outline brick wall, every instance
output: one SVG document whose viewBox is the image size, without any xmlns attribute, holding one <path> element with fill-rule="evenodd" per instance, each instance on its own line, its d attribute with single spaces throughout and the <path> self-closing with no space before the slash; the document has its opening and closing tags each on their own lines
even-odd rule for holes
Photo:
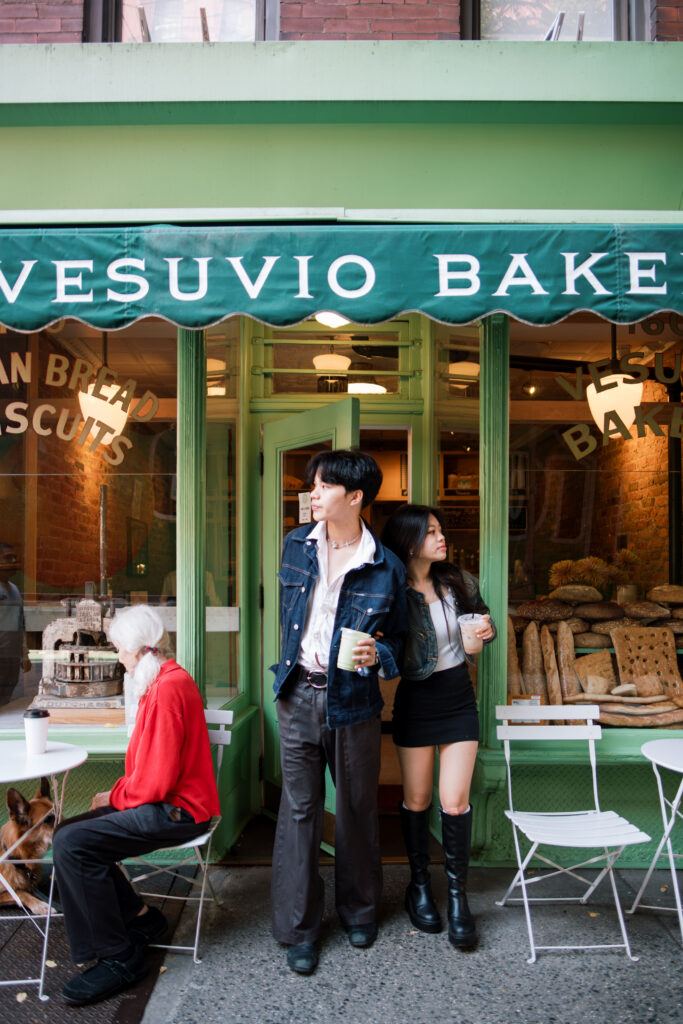
<svg viewBox="0 0 683 1024">
<path fill-rule="evenodd" d="M 100 484 L 107 484 L 107 569 L 116 596 L 131 590 L 143 589 L 154 595 L 160 595 L 166 573 L 175 567 L 175 523 L 155 518 L 156 487 L 167 478 L 150 477 L 152 432 L 147 424 L 127 424 L 126 434 L 134 443 L 120 467 L 112 468 L 103 460 L 101 445 L 94 453 L 74 441 L 66 442 L 53 435 L 39 439 L 39 471 L 37 502 L 37 578 L 39 591 L 82 594 L 85 581 L 99 581 L 99 526 Z M 129 518 L 134 510 L 136 519 L 147 527 L 148 575 L 136 577 L 129 562 L 129 553 L 135 561 L 136 551 L 128 551 Z M 70 416 L 66 430 L 70 430 L 73 420 Z"/>
<path fill-rule="evenodd" d="M 683 41 L 683 0 L 651 0 L 651 25 L 652 39 L 660 41 Z"/>
<path fill-rule="evenodd" d="M 460 35 L 460 0 L 369 0 L 324 0 L 317 2 L 302 0 L 280 0 L 280 38 L 284 40 L 315 40 L 458 39 Z"/>
<path fill-rule="evenodd" d="M 648 429 L 645 437 L 624 441 L 618 438 L 610 441 L 600 453 L 591 552 L 610 558 L 616 552 L 616 534 L 626 534 L 628 547 L 640 554 L 639 564 L 633 569 L 631 582 L 638 584 L 642 595 L 653 586 L 668 582 L 668 482 L 667 427 L 663 424 L 664 436 L 656 436 Z M 647 381 L 643 395 L 643 402 L 667 402 L 666 389 L 659 383 Z M 637 433 L 634 426 L 630 434 Z"/>
<path fill-rule="evenodd" d="M 7 2 L 0 3 L 0 43 L 65 43 L 82 41 L 83 21 L 83 0 L 51 0 L 47 3 Z"/>
</svg>

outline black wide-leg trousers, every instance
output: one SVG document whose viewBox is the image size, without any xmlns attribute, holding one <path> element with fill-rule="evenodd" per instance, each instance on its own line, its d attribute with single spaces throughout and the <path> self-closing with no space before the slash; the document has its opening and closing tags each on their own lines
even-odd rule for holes
<svg viewBox="0 0 683 1024">
<path fill-rule="evenodd" d="M 282 773 L 282 792 L 274 846 L 271 893 L 273 934 L 277 940 L 291 945 L 318 940 L 323 912 L 323 882 L 319 873 L 319 855 L 322 836 L 325 789 L 325 768 L 328 764 L 336 790 L 335 858 L 335 904 L 343 927 L 376 922 L 382 883 L 377 803 L 381 747 L 381 723 L 379 715 L 360 723 L 329 730 L 326 721 L 326 692 L 299 681 L 290 693 L 277 699 Z"/>
<path fill-rule="evenodd" d="M 104 957 L 114 957 L 131 947 L 127 928 L 142 908 L 143 901 L 117 863 L 123 859 L 147 854 L 157 849 L 175 846 L 197 837 L 207 830 L 208 822 L 196 823 L 186 811 L 180 810 L 180 821 L 171 820 L 169 814 L 173 809 L 170 804 L 156 803 L 121 811 L 106 806 L 62 822 L 55 831 L 53 842 L 54 867 L 68 940 L 74 962 L 81 963 Z"/>
</svg>

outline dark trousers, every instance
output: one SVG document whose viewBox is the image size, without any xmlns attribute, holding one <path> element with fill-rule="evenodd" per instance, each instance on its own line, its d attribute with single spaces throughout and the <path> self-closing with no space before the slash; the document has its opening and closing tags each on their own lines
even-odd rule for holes
<svg viewBox="0 0 683 1024">
<path fill-rule="evenodd" d="M 179 822 L 169 819 L 170 804 L 156 803 L 122 811 L 106 806 L 62 822 L 55 831 L 53 842 L 54 868 L 72 957 L 76 964 L 104 957 L 114 957 L 128 949 L 131 945 L 127 928 L 142 908 L 143 902 L 117 863 L 124 858 L 147 854 L 157 849 L 174 846 L 200 836 L 209 823 L 197 823 L 182 809 Z"/>
<path fill-rule="evenodd" d="M 378 827 L 377 799 L 381 746 L 381 723 L 379 717 L 331 731 L 326 724 L 326 691 L 314 689 L 299 681 L 290 693 L 277 699 L 282 773 L 282 794 L 278 817 L 272 868 L 272 923 L 274 938 L 289 945 L 318 940 L 323 912 L 323 885 L 318 865 L 322 829 L 325 789 L 325 768 L 328 764 L 336 790 L 335 862 L 335 903 L 343 926 L 376 922 L 382 882 Z"/>
</svg>

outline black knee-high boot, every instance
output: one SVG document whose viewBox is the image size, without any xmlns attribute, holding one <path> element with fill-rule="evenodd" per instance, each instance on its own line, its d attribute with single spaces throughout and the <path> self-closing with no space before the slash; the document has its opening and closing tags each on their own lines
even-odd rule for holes
<svg viewBox="0 0 683 1024">
<path fill-rule="evenodd" d="M 429 862 L 429 809 L 417 812 L 400 805 L 400 812 L 402 831 L 411 871 L 411 880 L 406 890 L 405 899 L 405 908 L 413 925 L 421 931 L 432 933 L 441 932 L 442 922 L 432 895 L 428 868 Z"/>
<path fill-rule="evenodd" d="M 468 905 L 466 891 L 467 875 L 470 853 L 472 821 L 472 811 L 471 806 L 466 813 L 458 815 L 450 815 L 441 810 L 443 843 L 446 873 L 448 878 L 448 933 L 451 944 L 457 948 L 469 948 L 477 942 L 477 935 L 474 921 Z"/>
</svg>

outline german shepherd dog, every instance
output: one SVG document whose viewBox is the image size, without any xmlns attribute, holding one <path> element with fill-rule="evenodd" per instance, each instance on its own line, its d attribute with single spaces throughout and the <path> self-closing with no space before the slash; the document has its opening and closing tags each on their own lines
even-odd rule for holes
<svg viewBox="0 0 683 1024">
<path fill-rule="evenodd" d="M 7 788 L 6 799 L 10 820 L 0 828 L 0 851 L 6 852 L 45 815 L 44 820 L 15 848 L 10 856 L 15 863 L 10 862 L 0 863 L 0 873 L 16 893 L 24 906 L 35 914 L 45 916 L 48 911 L 48 903 L 34 896 L 32 891 L 40 876 L 40 863 L 27 863 L 41 859 L 51 844 L 55 822 L 48 780 L 43 776 L 34 798 L 28 801 L 14 787 Z M 15 903 L 13 898 L 0 881 L 0 907 Z"/>
</svg>

